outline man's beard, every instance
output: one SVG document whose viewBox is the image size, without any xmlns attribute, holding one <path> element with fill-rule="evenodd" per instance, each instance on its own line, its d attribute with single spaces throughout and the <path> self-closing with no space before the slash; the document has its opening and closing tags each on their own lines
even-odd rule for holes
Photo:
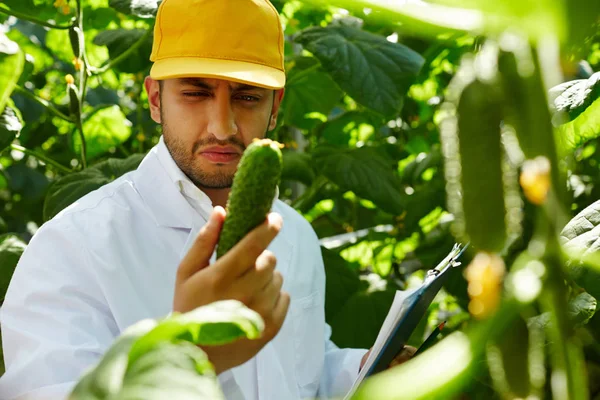
<svg viewBox="0 0 600 400">
<path fill-rule="evenodd" d="M 212 136 L 195 142 L 191 150 L 181 141 L 177 139 L 176 135 L 169 134 L 168 130 L 168 126 L 163 118 L 162 128 L 165 144 L 175 162 L 184 174 L 199 188 L 214 189 L 222 189 L 229 188 L 233 185 L 234 172 L 217 169 L 215 172 L 208 172 L 194 167 L 194 160 L 198 157 L 197 152 L 199 148 L 209 146 L 232 146 L 238 148 L 241 154 L 245 149 L 245 145 L 240 139 L 233 137 L 225 141 L 220 141 Z"/>
</svg>

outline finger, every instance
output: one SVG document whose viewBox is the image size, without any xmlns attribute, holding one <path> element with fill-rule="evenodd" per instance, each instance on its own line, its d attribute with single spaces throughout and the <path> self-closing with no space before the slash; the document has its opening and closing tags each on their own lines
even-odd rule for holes
<svg viewBox="0 0 600 400">
<path fill-rule="evenodd" d="M 285 320 L 289 308 L 290 300 L 290 295 L 286 292 L 280 292 L 276 305 L 274 309 L 271 317 L 265 330 L 265 335 L 271 338 L 275 337 L 281 328 Z"/>
<path fill-rule="evenodd" d="M 248 271 L 234 282 L 231 286 L 231 292 L 236 294 L 236 298 L 245 304 L 250 305 L 254 300 L 269 284 L 273 278 L 273 274 L 276 264 L 276 256 L 271 252 L 266 250 L 257 258 L 255 268 Z"/>
<path fill-rule="evenodd" d="M 210 216 L 208 221 L 200 230 L 194 241 L 192 246 L 185 255 L 178 268 L 178 280 L 186 280 L 195 273 L 201 270 L 209 265 L 211 256 L 218 241 L 225 216 L 225 211 L 221 206 L 216 206 Z"/>
<path fill-rule="evenodd" d="M 220 267 L 222 273 L 229 279 L 234 279 L 242 275 L 247 271 L 255 266 L 256 260 L 269 245 L 282 228 L 283 221 L 280 215 L 276 213 L 270 213 L 264 222 L 251 231 L 221 258 Z"/>
<path fill-rule="evenodd" d="M 258 293 L 255 296 L 249 307 L 257 312 L 265 318 L 270 319 L 279 299 L 281 290 L 283 283 L 283 276 L 276 270 L 272 277 L 272 278 L 262 290 Z"/>
</svg>

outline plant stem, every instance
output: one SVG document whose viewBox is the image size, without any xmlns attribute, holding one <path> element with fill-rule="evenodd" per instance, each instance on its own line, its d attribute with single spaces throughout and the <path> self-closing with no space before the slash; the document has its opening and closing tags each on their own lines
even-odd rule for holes
<svg viewBox="0 0 600 400">
<path fill-rule="evenodd" d="M 93 74 L 101 74 L 109 70 L 127 58 L 135 51 L 149 38 L 152 33 L 152 29 L 148 29 L 147 32 L 130 47 L 126 51 L 122 53 L 118 56 L 111 60 L 105 65 L 101 67 L 97 68 L 92 68 L 91 70 Z"/>
<path fill-rule="evenodd" d="M 15 91 L 16 91 L 46 107 L 48 110 L 58 117 L 66 121 L 70 122 L 74 122 L 74 120 L 63 113 L 56 108 L 53 104 L 48 101 L 37 96 L 30 91 L 24 88 L 19 86 L 15 86 Z"/>
<path fill-rule="evenodd" d="M 67 173 L 71 173 L 72 171 L 66 167 L 53 160 L 48 157 L 33 150 L 31 150 L 16 144 L 10 144 L 10 148 L 36 158 L 41 161 L 49 165 L 53 166 L 62 172 Z"/>
<path fill-rule="evenodd" d="M 21 20 L 27 21 L 46 27 L 53 29 L 64 29 L 62 30 L 70 29 L 73 25 L 73 23 L 69 25 L 58 25 L 45 21 L 36 18 L 25 14 L 20 13 L 16 11 L 10 10 L 0 7 L 0 13 L 8 15 L 13 16 Z"/>
<path fill-rule="evenodd" d="M 82 63 L 82 68 L 79 74 L 79 85 L 78 89 L 79 93 L 79 115 L 75 116 L 76 129 L 78 130 L 81 142 L 81 157 L 82 167 L 84 170 L 87 166 L 86 156 L 87 152 L 87 147 L 83 127 L 81 114 L 86 93 L 88 74 L 87 58 L 85 54 L 86 49 L 84 47 L 84 53 Z M 81 5 L 81 0 L 76 0 L 77 10 L 76 22 L 83 36 L 83 28 L 82 24 L 83 16 L 83 9 Z M 83 37 L 80 39 L 85 43 L 85 38 Z"/>
</svg>

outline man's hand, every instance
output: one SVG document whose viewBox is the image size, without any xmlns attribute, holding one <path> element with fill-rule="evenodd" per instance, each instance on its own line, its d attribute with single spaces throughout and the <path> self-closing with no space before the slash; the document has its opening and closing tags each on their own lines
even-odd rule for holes
<svg viewBox="0 0 600 400">
<path fill-rule="evenodd" d="M 277 214 L 271 212 L 265 222 L 252 231 L 227 253 L 210 266 L 210 259 L 217 244 L 225 216 L 224 208 L 216 206 L 208 222 L 200 231 L 194 243 L 180 264 L 177 273 L 173 306 L 174 312 L 186 312 L 219 300 L 232 299 L 238 300 L 261 315 L 266 325 L 261 338 L 253 340 L 243 339 L 227 345 L 202 347 L 219 373 L 248 361 L 278 333 L 285 319 L 290 301 L 289 294 L 281 291 L 283 279 L 279 272 L 275 271 L 276 259 L 272 252 L 265 250 L 281 229 L 283 219 Z"/>
<path fill-rule="evenodd" d="M 388 369 L 401 364 L 411 359 L 414 355 L 417 350 L 414 346 L 404 346 L 402 350 L 398 353 L 390 363 Z M 361 359 L 360 370 L 362 369 L 372 350 L 372 347 Z"/>
</svg>

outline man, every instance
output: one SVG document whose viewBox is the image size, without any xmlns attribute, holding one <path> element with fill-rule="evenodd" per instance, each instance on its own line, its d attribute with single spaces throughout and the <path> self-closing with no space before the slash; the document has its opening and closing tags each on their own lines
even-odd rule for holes
<svg viewBox="0 0 600 400">
<path fill-rule="evenodd" d="M 159 318 L 173 311 L 184 312 L 221 299 L 238 299 L 261 314 L 266 324 L 263 337 L 257 340 L 240 340 L 228 345 L 204 348 L 216 369 L 226 399 L 292 399 L 341 396 L 349 390 L 367 353 L 362 349 L 338 349 L 329 339 L 331 331 L 324 321 L 325 278 L 319 243 L 310 225 L 298 213 L 275 198 L 269 218 L 217 262 L 213 253 L 225 215 L 224 208 L 240 155 L 254 138 L 260 138 L 276 126 L 277 115 L 284 93 L 283 36 L 277 11 L 267 0 L 163 0 L 156 19 L 151 75 L 145 81 L 152 118 L 164 128 L 159 144 L 148 153 L 138 169 L 85 196 L 39 229 L 19 262 L 2 309 L 1 323 L 7 372 L 0 380 L 0 399 L 64 399 L 84 371 L 96 362 L 122 330 L 144 318 Z"/>
</svg>

